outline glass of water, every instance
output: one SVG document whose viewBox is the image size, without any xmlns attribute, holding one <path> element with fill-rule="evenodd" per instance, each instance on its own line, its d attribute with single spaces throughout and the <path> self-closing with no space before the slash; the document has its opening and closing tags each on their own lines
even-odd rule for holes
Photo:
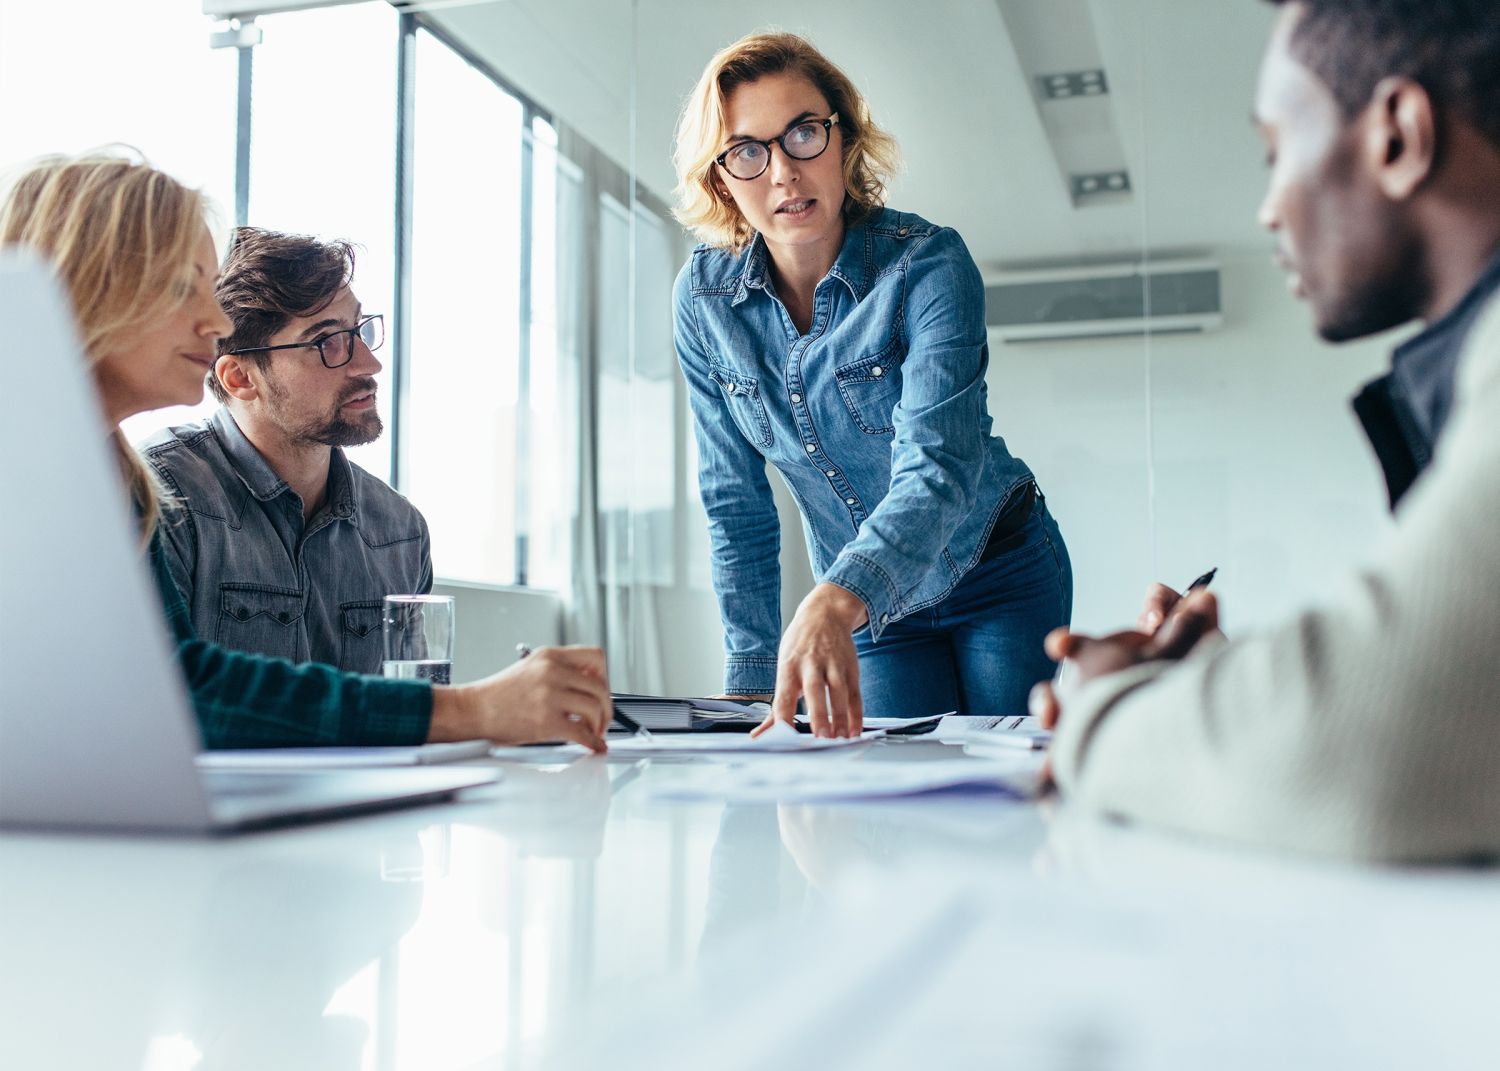
<svg viewBox="0 0 1500 1071">
<path fill-rule="evenodd" d="M 450 684 L 454 635 L 454 599 L 449 596 L 427 595 L 387 595 L 384 600 L 383 613 L 384 677 L 403 679 L 426 679 L 435 684 Z"/>
</svg>

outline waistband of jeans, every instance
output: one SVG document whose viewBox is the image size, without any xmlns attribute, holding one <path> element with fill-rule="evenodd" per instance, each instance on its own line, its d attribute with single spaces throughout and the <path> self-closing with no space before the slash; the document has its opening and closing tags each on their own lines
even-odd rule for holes
<svg viewBox="0 0 1500 1071">
<path fill-rule="evenodd" d="M 1031 517 L 1039 494 L 1036 482 L 1032 481 L 1026 485 L 1013 505 L 996 521 L 979 559 L 982 563 L 1025 545 L 1024 529 Z"/>
</svg>

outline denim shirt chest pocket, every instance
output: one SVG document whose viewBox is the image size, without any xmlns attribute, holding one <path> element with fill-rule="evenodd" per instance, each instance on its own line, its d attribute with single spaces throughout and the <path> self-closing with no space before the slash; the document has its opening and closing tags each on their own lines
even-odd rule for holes
<svg viewBox="0 0 1500 1071">
<path fill-rule="evenodd" d="M 339 606 L 342 627 L 340 667 L 348 671 L 375 674 L 381 673 L 384 658 L 382 625 L 383 599 L 345 602 Z"/>
<path fill-rule="evenodd" d="M 855 424 L 868 435 L 888 435 L 894 432 L 893 412 L 901 397 L 902 389 L 901 365 L 905 355 L 904 347 L 898 337 L 877 353 L 837 367 L 834 374 L 840 394 Z"/>
<path fill-rule="evenodd" d="M 221 645 L 233 649 L 299 661 L 300 632 L 304 609 L 304 595 L 301 591 L 250 584 L 224 583 L 220 585 L 221 609 L 215 641 Z"/>
<path fill-rule="evenodd" d="M 773 441 L 770 420 L 763 400 L 761 396 L 757 379 L 716 364 L 709 368 L 710 375 L 718 384 L 725 398 L 725 402 L 741 432 L 749 442 L 761 449 L 770 447 Z"/>
</svg>

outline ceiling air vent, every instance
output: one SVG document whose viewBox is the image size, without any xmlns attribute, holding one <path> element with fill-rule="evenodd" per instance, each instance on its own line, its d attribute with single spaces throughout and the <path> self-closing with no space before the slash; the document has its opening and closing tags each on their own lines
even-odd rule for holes
<svg viewBox="0 0 1500 1071">
<path fill-rule="evenodd" d="M 1164 261 L 1010 273 L 990 278 L 986 286 L 987 325 L 1004 342 L 1026 342 L 1168 334 L 1200 333 L 1222 327 L 1221 283 L 1219 266 L 1209 261 Z"/>
</svg>

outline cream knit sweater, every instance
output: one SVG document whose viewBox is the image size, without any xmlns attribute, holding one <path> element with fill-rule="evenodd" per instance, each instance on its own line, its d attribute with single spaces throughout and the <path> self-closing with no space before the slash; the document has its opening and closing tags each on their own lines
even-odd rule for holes
<svg viewBox="0 0 1500 1071">
<path fill-rule="evenodd" d="M 1327 603 L 1301 613 L 1273 631 L 1201 649 L 1185 662 L 1152 664 L 1094 681 L 1063 698 L 1063 716 L 1052 750 L 1055 777 L 1073 807 L 1277 849 L 1364 860 L 1441 860 L 1500 852 L 1500 303 L 1497 298 L 1477 325 L 1460 360 L 1453 413 L 1432 465 L 1402 503 L 1391 536 L 1370 568 L 1352 576 Z"/>
</svg>

